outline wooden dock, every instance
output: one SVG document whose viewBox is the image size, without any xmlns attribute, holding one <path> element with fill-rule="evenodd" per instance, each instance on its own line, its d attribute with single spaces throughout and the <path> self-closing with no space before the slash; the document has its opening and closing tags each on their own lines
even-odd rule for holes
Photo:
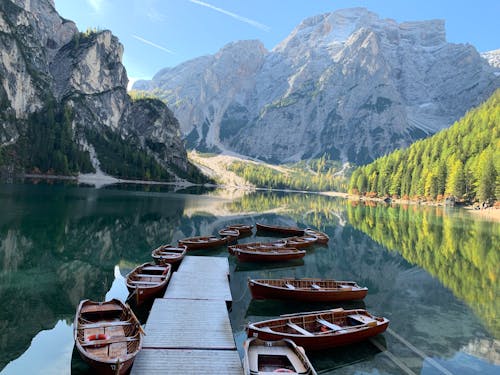
<svg viewBox="0 0 500 375">
<path fill-rule="evenodd" d="M 229 267 L 227 258 L 217 257 L 185 256 L 177 272 L 173 274 L 164 296 L 155 300 L 145 327 L 146 336 L 144 337 L 143 348 L 136 358 L 130 375 L 165 374 L 243 374 L 242 367 L 236 347 L 228 315 L 228 308 L 232 301 L 229 285 Z"/>
</svg>

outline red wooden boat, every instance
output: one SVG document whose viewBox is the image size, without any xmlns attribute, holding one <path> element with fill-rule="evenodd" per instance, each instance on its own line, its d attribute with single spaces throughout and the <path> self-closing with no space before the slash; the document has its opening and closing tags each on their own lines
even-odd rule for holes
<svg viewBox="0 0 500 375">
<path fill-rule="evenodd" d="M 281 226 L 264 224 L 260 223 L 256 223 L 257 232 L 258 231 L 263 231 L 276 233 L 285 235 L 294 236 L 300 236 L 304 235 L 304 230 L 297 227 L 293 227 Z"/>
<path fill-rule="evenodd" d="M 321 244 L 325 244 L 329 242 L 329 237 L 326 233 L 309 228 L 308 228 L 304 230 L 305 235 L 308 236 L 316 237 L 316 243 Z"/>
<path fill-rule="evenodd" d="M 271 340 L 290 339 L 306 350 L 317 350 L 346 345 L 367 339 L 385 331 L 389 324 L 389 319 L 374 316 L 365 310 L 345 310 L 341 308 L 331 310 L 285 315 L 278 318 L 249 324 L 247 328 L 248 337 L 257 337 L 263 340 Z"/>
<path fill-rule="evenodd" d="M 228 251 L 231 255 L 235 255 L 235 250 L 244 250 L 249 249 L 254 250 L 258 249 L 281 248 L 285 247 L 285 243 L 281 241 L 277 241 L 273 242 L 256 242 L 233 245 L 228 246 Z"/>
<path fill-rule="evenodd" d="M 240 233 L 239 230 L 227 227 L 218 231 L 218 234 L 222 237 L 226 237 L 228 245 L 229 244 L 236 243 L 239 237 L 240 237 Z"/>
<path fill-rule="evenodd" d="M 239 231 L 241 236 L 251 235 L 252 233 L 253 225 L 239 224 L 232 224 L 227 226 L 227 228 L 231 229 L 235 229 Z"/>
<path fill-rule="evenodd" d="M 126 277 L 126 285 L 128 290 L 135 299 L 137 305 L 141 304 L 145 301 L 154 297 L 164 292 L 166 288 L 171 275 L 171 264 L 166 263 L 163 265 L 157 265 L 153 263 L 145 263 L 132 270 Z"/>
<path fill-rule="evenodd" d="M 254 299 L 272 299 L 289 300 L 313 302 L 331 302 L 351 300 L 361 300 L 367 295 L 368 289 L 365 287 L 359 287 L 354 281 L 341 281 L 309 278 L 307 279 L 294 279 L 285 278 L 281 279 L 248 279 L 248 286 Z"/>
<path fill-rule="evenodd" d="M 298 249 L 306 248 L 315 244 L 316 242 L 316 237 L 310 236 L 294 236 L 296 237 L 291 237 L 283 239 L 284 240 L 278 241 L 284 243 L 287 247 L 291 247 L 300 248 Z"/>
<path fill-rule="evenodd" d="M 200 236 L 196 237 L 186 238 L 178 241 L 179 245 L 183 245 L 186 246 L 188 251 L 191 250 L 204 249 L 215 248 L 227 245 L 227 238 L 218 238 L 214 236 Z"/>
<path fill-rule="evenodd" d="M 239 261 L 244 262 L 274 262 L 285 261 L 303 258 L 307 252 L 304 250 L 300 250 L 295 248 L 287 247 L 278 247 L 272 246 L 270 247 L 258 247 L 256 248 L 248 247 L 244 249 L 233 249 L 234 255 L 236 255 Z"/>
<path fill-rule="evenodd" d="M 265 341 L 255 338 L 250 338 L 245 341 L 244 346 L 244 355 L 243 366 L 245 375 L 262 375 L 274 373 L 283 373 L 301 375 L 317 375 L 303 348 L 298 346 L 292 340 Z"/>
<path fill-rule="evenodd" d="M 156 264 L 160 264 L 160 265 L 168 263 L 169 264 L 176 265 L 180 263 L 184 257 L 187 251 L 187 247 L 183 245 L 177 246 L 163 245 L 152 251 L 152 257 Z"/>
<path fill-rule="evenodd" d="M 94 370 L 96 374 L 105 375 L 121 375 L 127 373 L 142 345 L 142 328 L 129 306 L 116 299 L 105 302 L 96 302 L 88 300 L 81 301 L 77 309 L 74 324 L 74 334 L 75 344 L 80 355 Z"/>
</svg>

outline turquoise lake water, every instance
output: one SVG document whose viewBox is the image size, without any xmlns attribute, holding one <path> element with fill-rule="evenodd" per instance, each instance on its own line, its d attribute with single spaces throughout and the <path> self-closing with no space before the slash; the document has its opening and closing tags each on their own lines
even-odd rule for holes
<svg viewBox="0 0 500 375">
<path fill-rule="evenodd" d="M 241 353 L 246 323 L 289 313 L 341 306 L 345 308 L 363 308 L 390 319 L 390 330 L 365 343 L 309 354 L 319 374 L 500 374 L 500 224 L 476 218 L 463 210 L 410 206 L 366 206 L 357 202 L 309 194 L 258 192 L 232 198 L 218 191 L 201 193 L 194 190 L 170 192 L 166 188 L 112 187 L 101 189 L 54 183 L 50 184 L 0 184 L 0 292 L 3 302 L 0 312 L 0 374 L 92 374 L 74 351 L 72 327 L 76 307 L 81 299 L 127 298 L 124 276 L 137 265 L 150 260 L 150 251 L 163 243 L 173 243 L 186 236 L 215 234 L 227 224 L 263 222 L 316 228 L 330 235 L 330 244 L 309 249 L 303 261 L 271 265 L 239 264 L 233 257 L 229 258 L 233 304 L 230 317 L 236 343 Z M 332 278 L 356 281 L 370 290 L 365 300 L 341 304 L 309 304 L 273 301 L 252 301 L 247 286 L 247 278 L 287 276 Z M 208 251 L 196 251 L 193 255 L 229 256 L 225 248 Z M 144 320 L 148 314 L 146 309 L 138 314 Z"/>
</svg>

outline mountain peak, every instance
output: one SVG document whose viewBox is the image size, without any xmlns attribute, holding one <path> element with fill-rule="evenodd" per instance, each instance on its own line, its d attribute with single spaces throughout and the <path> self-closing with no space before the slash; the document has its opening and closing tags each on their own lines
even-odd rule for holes
<svg viewBox="0 0 500 375">
<path fill-rule="evenodd" d="M 362 28 L 368 28 L 374 30 L 390 43 L 393 38 L 398 44 L 400 40 L 407 41 L 418 46 L 426 47 L 440 45 L 446 43 L 445 25 L 443 20 L 418 21 L 398 23 L 392 19 L 382 19 L 375 13 L 365 8 L 348 8 L 311 17 L 304 20 L 291 32 L 289 36 L 274 48 L 273 52 L 283 53 L 290 49 L 298 50 L 309 48 L 313 44 L 320 48 L 335 52 L 344 43 L 358 30 Z"/>
</svg>

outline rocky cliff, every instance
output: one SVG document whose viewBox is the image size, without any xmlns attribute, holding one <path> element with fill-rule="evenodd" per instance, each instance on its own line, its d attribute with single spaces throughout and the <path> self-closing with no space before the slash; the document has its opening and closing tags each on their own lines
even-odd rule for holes
<svg viewBox="0 0 500 375">
<path fill-rule="evenodd" d="M 29 144 L 32 127 L 41 122 L 68 127 L 74 147 L 71 154 L 94 148 L 87 135 L 91 130 L 94 138 L 105 144 L 108 140 L 107 134 L 113 134 L 115 143 L 123 143 L 122 148 L 134 154 L 133 159 L 142 158 L 142 164 L 154 165 L 165 169 L 164 178 L 173 179 L 180 175 L 184 178 L 196 174 L 187 161 L 186 152 L 180 137 L 179 123 L 167 107 L 159 100 L 131 100 L 126 91 L 128 80 L 122 61 L 123 47 L 115 36 L 109 31 L 90 30 L 84 33 L 79 32 L 73 22 L 61 18 L 55 9 L 53 0 L 1 0 L 0 8 L 0 148 L 15 147 L 14 152 L 4 152 L 10 155 L 19 155 L 25 153 L 20 143 Z M 59 170 L 49 163 L 45 168 L 38 165 L 32 159 L 19 162 L 26 168 Z M 72 173 L 82 169 L 76 162 L 72 164 L 66 148 L 56 150 L 73 166 Z M 64 113 L 64 119 L 58 120 L 58 113 Z M 124 170 L 120 177 L 129 177 Z M 111 151 L 111 147 L 101 147 L 101 149 Z M 109 157 L 97 154 L 97 158 Z M 49 113 L 46 117 L 38 113 Z"/>
<path fill-rule="evenodd" d="M 325 153 L 334 159 L 365 163 L 396 148 L 406 146 L 418 139 L 450 125 L 468 110 L 488 97 L 500 84 L 500 79 L 492 68 L 471 45 L 446 43 L 444 20 L 399 23 L 389 19 L 382 19 L 365 9 L 354 8 L 321 15 L 304 20 L 290 35 L 269 52 L 257 41 L 235 42 L 223 48 L 215 55 L 202 57 L 157 73 L 151 81 L 137 82 L 133 88 L 159 91 L 181 122 L 184 135 L 190 147 L 215 150 L 228 149 L 269 161 L 284 162 L 320 156 Z"/>
</svg>

